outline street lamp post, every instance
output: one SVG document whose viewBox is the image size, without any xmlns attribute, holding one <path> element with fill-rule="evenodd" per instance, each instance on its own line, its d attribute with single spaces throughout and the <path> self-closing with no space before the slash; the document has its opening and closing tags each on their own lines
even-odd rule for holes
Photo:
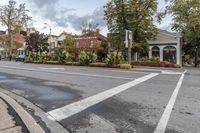
<svg viewBox="0 0 200 133">
<path fill-rule="evenodd" d="M 49 41 L 50 49 L 48 50 L 52 51 L 51 50 L 52 45 L 51 47 L 52 40 L 52 36 L 51 31 L 52 30 L 50 25 L 46 23 L 44 23 L 45 25 L 49 27 Z"/>
</svg>

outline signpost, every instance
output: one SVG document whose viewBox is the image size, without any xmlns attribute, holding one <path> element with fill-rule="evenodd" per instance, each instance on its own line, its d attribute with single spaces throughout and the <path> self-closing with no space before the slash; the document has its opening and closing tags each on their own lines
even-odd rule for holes
<svg viewBox="0 0 200 133">
<path fill-rule="evenodd" d="M 128 63 L 131 64 L 131 55 L 132 43 L 133 39 L 132 38 L 132 31 L 128 30 L 126 30 L 126 34 L 125 43 L 126 48 L 128 48 Z"/>
</svg>

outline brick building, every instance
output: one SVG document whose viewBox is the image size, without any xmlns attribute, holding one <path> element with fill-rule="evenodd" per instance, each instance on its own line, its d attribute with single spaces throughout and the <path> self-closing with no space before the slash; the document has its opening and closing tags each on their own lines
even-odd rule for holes
<svg viewBox="0 0 200 133">
<path fill-rule="evenodd" d="M 76 51 L 80 52 L 81 51 L 92 52 L 97 54 L 98 53 L 98 49 L 101 48 L 102 42 L 102 41 L 106 39 L 106 37 L 99 33 L 99 32 L 98 28 L 95 32 L 92 32 L 86 33 L 80 36 L 76 36 L 75 39 L 76 39 L 76 43 L 75 45 Z"/>
</svg>

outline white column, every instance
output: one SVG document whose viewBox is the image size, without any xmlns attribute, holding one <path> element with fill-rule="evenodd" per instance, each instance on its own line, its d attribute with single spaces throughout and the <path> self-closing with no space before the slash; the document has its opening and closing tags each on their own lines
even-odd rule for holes
<svg viewBox="0 0 200 133">
<path fill-rule="evenodd" d="M 176 63 L 180 65 L 181 65 L 181 49 L 180 42 L 180 38 L 177 38 L 177 42 L 176 51 L 177 51 L 176 54 L 177 58 L 176 59 Z"/>
<path fill-rule="evenodd" d="M 150 45 L 149 50 L 149 58 L 152 58 L 152 47 Z"/>
<path fill-rule="evenodd" d="M 161 63 L 163 60 L 163 49 L 164 47 L 163 46 L 159 46 L 160 52 L 160 59 Z"/>
<path fill-rule="evenodd" d="M 138 61 L 138 53 L 136 52 L 134 52 L 134 61 Z"/>
</svg>

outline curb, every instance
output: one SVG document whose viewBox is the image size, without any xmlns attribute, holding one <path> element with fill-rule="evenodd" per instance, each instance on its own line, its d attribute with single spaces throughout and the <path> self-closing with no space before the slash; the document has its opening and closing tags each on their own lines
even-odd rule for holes
<svg viewBox="0 0 200 133">
<path fill-rule="evenodd" d="M 59 123 L 53 119 L 49 119 L 51 118 L 48 114 L 38 107 L 26 99 L 14 93 L 1 88 L 0 89 L 0 97 L 1 97 L 10 104 L 10 105 L 17 113 L 27 127 L 30 132 L 31 133 L 58 133 L 56 132 L 63 133 L 68 133 L 70 132 L 66 129 Z M 19 104 L 21 104 L 27 108 L 29 111 L 29 109 L 34 110 L 34 116 L 32 116 Z M 35 116 L 40 118 L 37 120 L 36 121 L 33 117 Z M 14 108 L 13 106 L 14 104 Z M 42 128 L 43 126 L 43 130 Z"/>
<path fill-rule="evenodd" d="M 13 99 L 7 95 L 1 92 L 0 93 L 0 97 L 6 101 L 16 112 L 22 120 L 26 126 L 27 128 L 30 132 L 31 133 L 45 133 L 45 132 L 37 123 L 28 112 L 25 111 L 21 105 L 20 105 Z"/>
</svg>

